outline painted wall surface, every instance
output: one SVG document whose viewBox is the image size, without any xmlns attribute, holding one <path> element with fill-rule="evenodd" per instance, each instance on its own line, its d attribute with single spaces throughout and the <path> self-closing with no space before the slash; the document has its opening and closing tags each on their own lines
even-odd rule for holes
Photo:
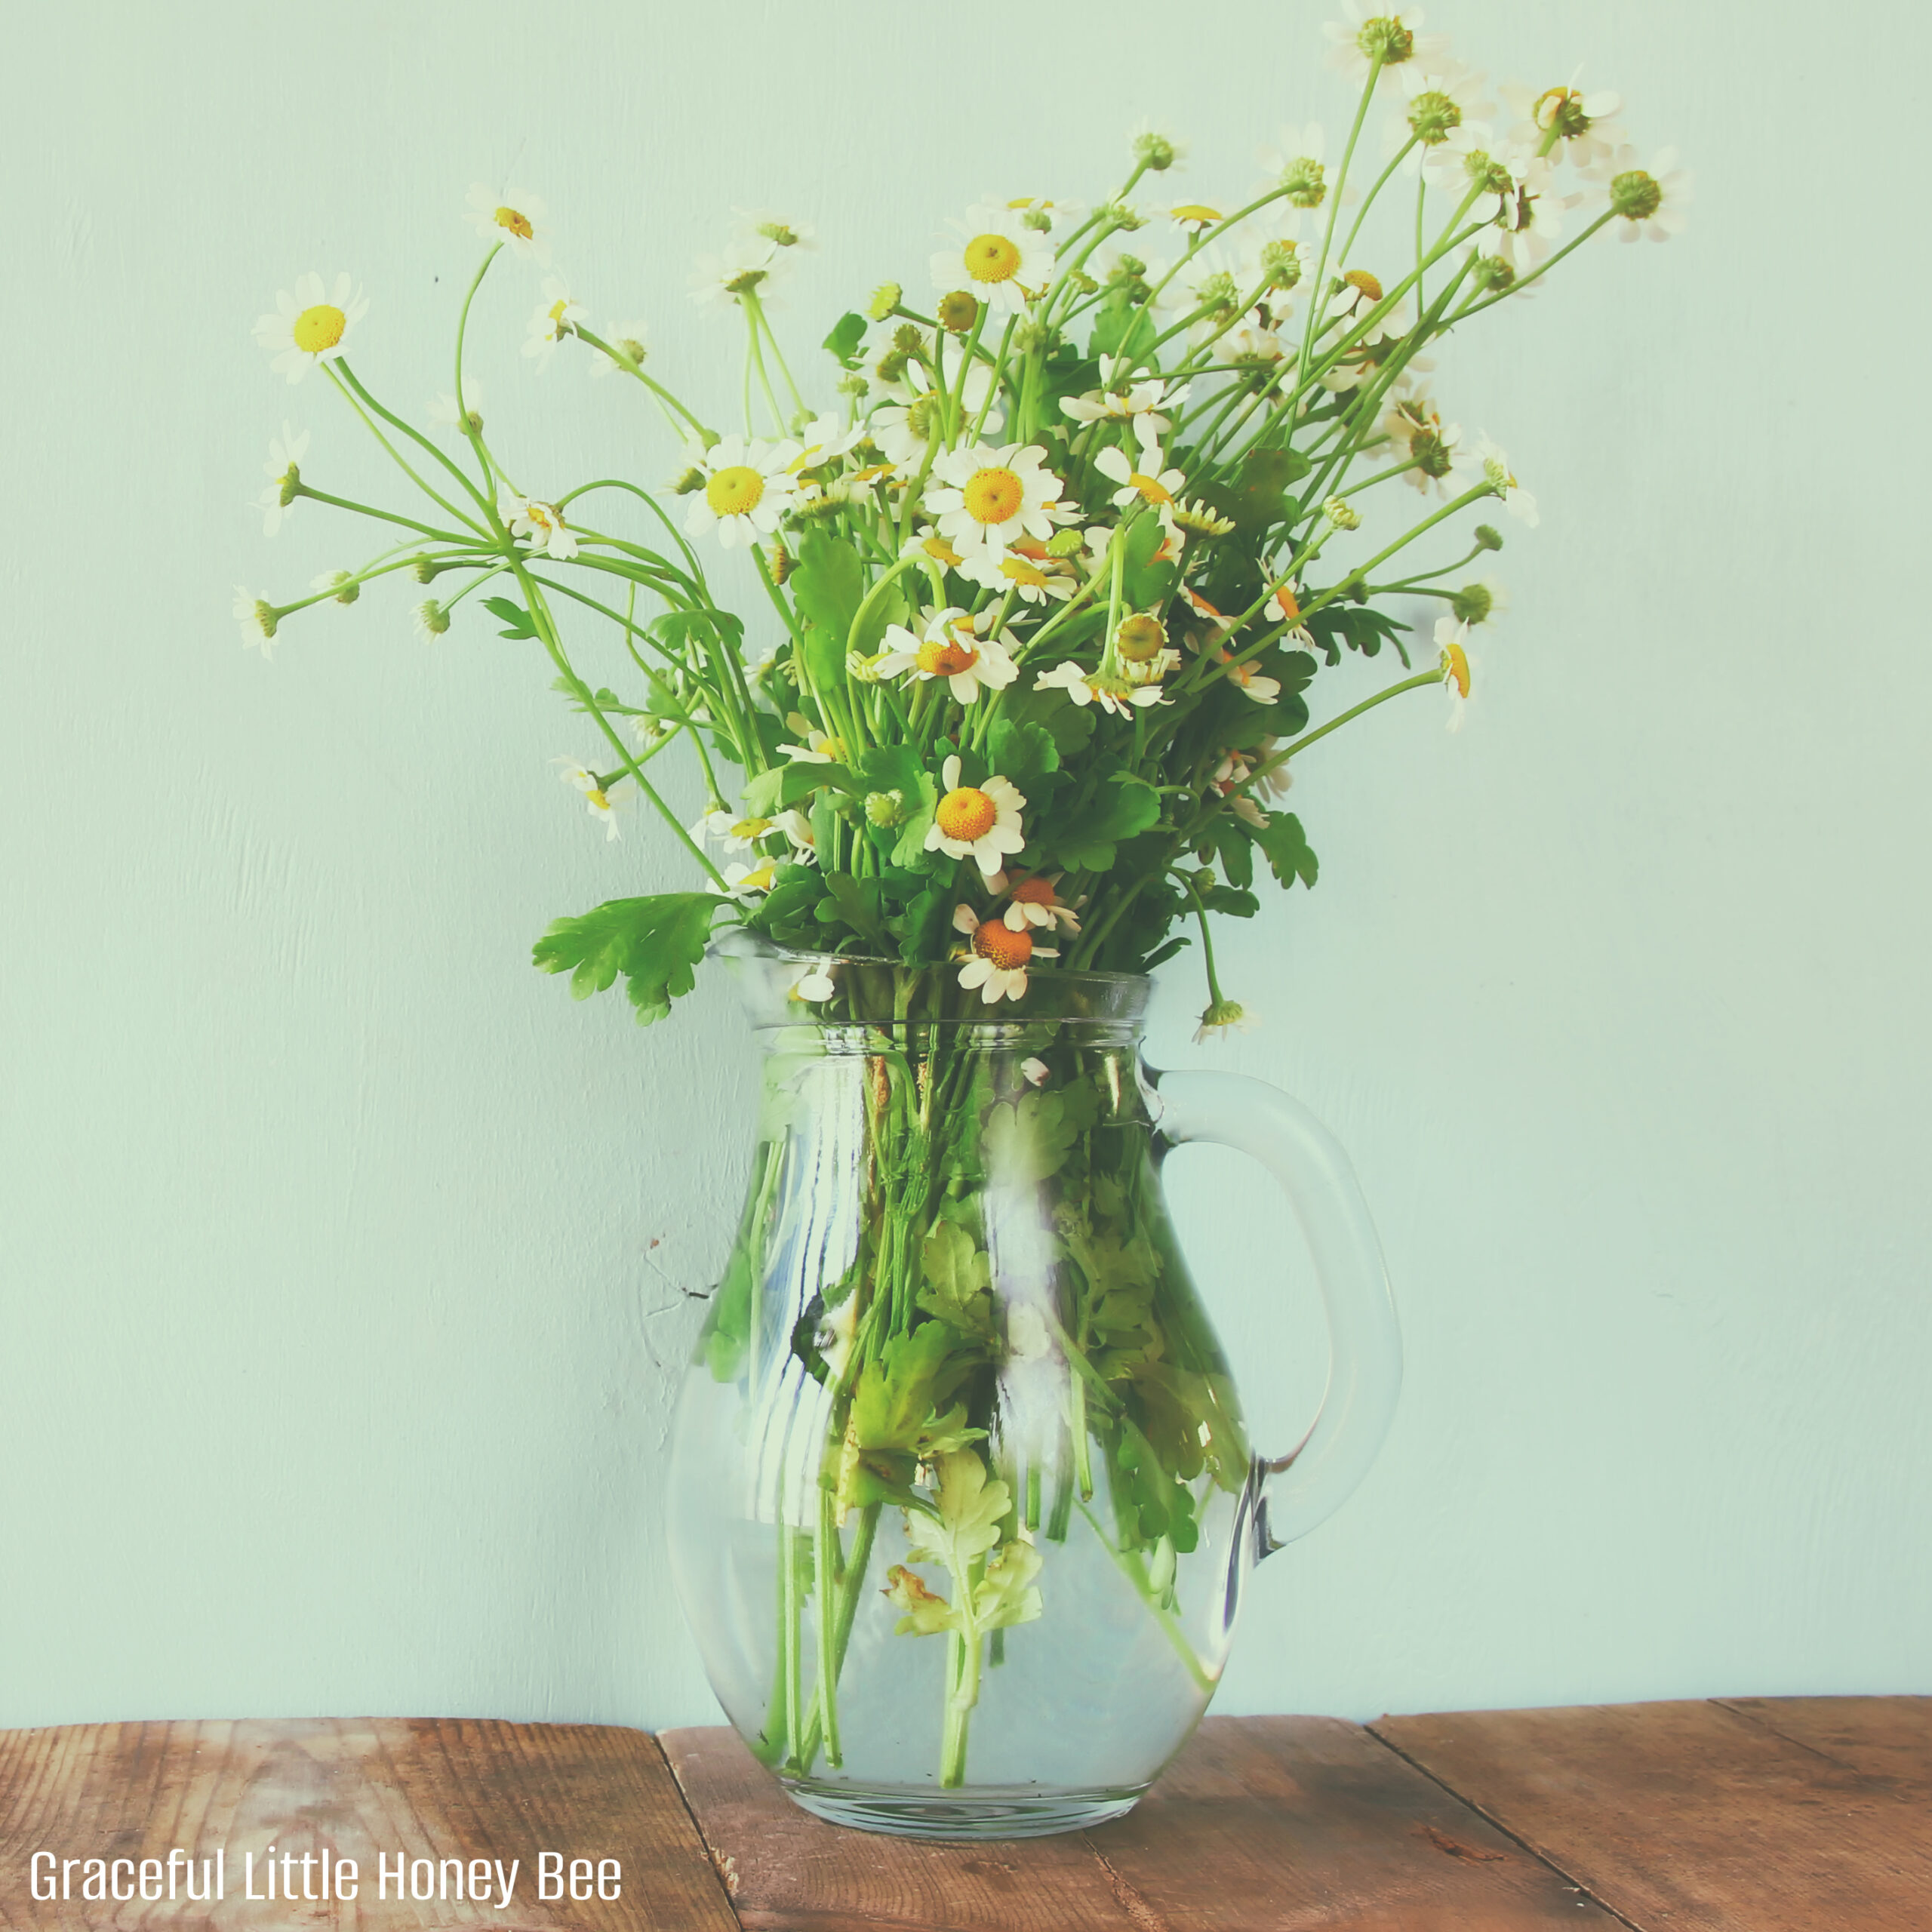
<svg viewBox="0 0 1932 1932">
<path fill-rule="evenodd" d="M 1281 122 L 1346 111 L 1318 56 L 1322 8 L 203 5 L 7 9 L 5 519 L 0 547 L 0 1726 L 117 1717 L 485 1712 L 649 1724 L 715 1718 L 658 1543 L 669 1393 L 721 1254 L 749 1152 L 751 1056 L 721 986 L 646 1034 L 614 1000 L 577 1006 L 527 964 L 529 943 L 557 914 L 682 879 L 663 844 L 606 844 L 547 761 L 589 749 L 528 651 L 469 619 L 432 648 L 411 636 L 406 591 L 367 595 L 245 655 L 229 615 L 230 585 L 284 595 L 363 554 L 365 540 L 312 504 L 272 546 L 247 504 L 284 419 L 312 432 L 312 479 L 370 491 L 383 457 L 318 383 L 286 388 L 248 337 L 275 292 L 308 269 L 352 270 L 372 296 L 358 366 L 408 414 L 448 387 L 449 331 L 475 256 L 462 202 L 471 183 L 515 174 L 551 202 L 593 315 L 649 318 L 660 365 L 722 412 L 734 380 L 723 325 L 687 302 L 691 257 L 716 243 L 734 206 L 783 205 L 819 224 L 823 242 L 783 320 L 808 352 L 841 309 L 891 274 L 920 278 L 934 229 L 987 190 L 1094 197 L 1144 113 L 1192 134 L 1199 194 L 1241 186 Z M 1440 383 L 1451 414 L 1494 435 L 1540 498 L 1544 521 L 1499 561 L 1514 611 L 1484 641 L 1469 728 L 1451 737 L 1431 693 L 1310 752 L 1296 803 L 1324 862 L 1323 881 L 1225 941 L 1230 988 L 1263 1023 L 1237 1043 L 1194 1048 L 1201 996 L 1184 961 L 1157 1001 L 1155 1057 L 1240 1066 L 1284 1084 L 1346 1141 L 1374 1204 L 1401 1304 L 1410 1371 L 1401 1414 L 1352 1504 L 1258 1576 L 1223 1707 L 1365 1714 L 1717 1693 L 1932 1690 L 1932 680 L 1917 613 L 1927 504 L 1915 420 L 1921 103 L 1932 31 L 1904 0 L 1826 14 L 1786 5 L 1475 0 L 1431 19 L 1500 75 L 1566 79 L 1580 60 L 1647 138 L 1677 141 L 1698 171 L 1690 232 L 1669 248 L 1592 250 L 1539 300 L 1470 335 Z M 1264 1439 L 1292 1440 L 1319 1392 L 1319 1327 L 1260 1172 L 1230 1155 L 1177 1158 L 1184 1226 L 1247 1374 Z M 517 353 L 533 297 L 527 275 L 478 313 L 477 366 L 525 475 L 671 472 L 675 453 L 636 397 L 561 363 L 540 378 Z M 1366 693 L 1383 672 L 1361 666 L 1324 686 L 1324 702 Z"/>
</svg>

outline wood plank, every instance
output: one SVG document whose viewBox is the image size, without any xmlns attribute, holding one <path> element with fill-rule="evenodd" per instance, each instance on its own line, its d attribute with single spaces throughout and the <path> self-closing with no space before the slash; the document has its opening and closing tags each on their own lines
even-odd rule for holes
<svg viewBox="0 0 1932 1932">
<path fill-rule="evenodd" d="M 814 1817 L 793 1804 L 732 1730 L 722 1727 L 666 1730 L 660 1740 L 727 1885 L 742 1924 L 759 1932 L 1146 1932 L 1117 1897 L 1105 1871 L 1077 1833 L 1024 1841 L 967 1845 L 901 1839 L 842 1829 Z"/>
<path fill-rule="evenodd" d="M 1783 1737 L 1868 1777 L 1878 1787 L 1890 1787 L 1904 1801 L 1923 1804 L 1932 1798 L 1932 1696 L 1860 1696 L 1780 1698 L 1728 1698 L 1714 1700 Z"/>
<path fill-rule="evenodd" d="M 179 1927 L 192 1932 L 241 1932 L 241 1927 L 340 1926 L 352 1932 L 485 1924 L 519 1932 L 568 1925 L 588 1932 L 736 1932 L 733 1915 L 656 1743 L 647 1733 L 608 1727 L 511 1724 L 490 1721 L 370 1719 L 112 1724 L 0 1733 L 0 1924 L 10 1927 Z M 224 1852 L 226 1897 L 209 1903 L 168 1900 L 36 1901 L 31 1897 L 31 1855 L 165 1860 L 175 1847 L 199 1863 Z M 357 1862 L 355 1898 L 269 1903 L 244 1897 L 246 1855 L 254 1854 L 257 1893 L 266 1888 L 262 1863 L 269 1845 L 294 1855 L 298 1881 L 303 1854 Z M 507 1910 L 493 1884 L 490 1898 L 453 1896 L 459 1875 L 441 1861 L 472 1860 L 518 1866 Z M 402 1854 L 426 1886 L 432 1863 L 439 1896 L 431 1900 L 382 1899 L 377 1859 Z M 571 1860 L 619 1861 L 621 1896 L 572 1900 L 567 1894 Z M 539 1854 L 562 1854 L 567 1894 L 556 1901 L 538 1898 Z M 77 1894 L 86 1875 L 77 1868 L 67 1878 Z"/>
<path fill-rule="evenodd" d="M 1616 1924 L 1570 1882 L 1355 1725 L 1330 1718 L 1211 1718 L 1133 1814 L 1087 1834 L 1091 1844 L 1143 1907 L 1142 1932 L 1303 1932 L 1303 1928 L 1373 1927 L 1378 1932 L 1510 1932 L 1561 1925 L 1598 1932 Z"/>
<path fill-rule="evenodd" d="M 1921 1801 L 1901 1803 L 1898 1782 L 1793 1741 L 1757 1719 L 1709 1701 L 1383 1718 L 1371 1729 L 1574 1878 L 1635 1926 L 1684 1932 L 1924 1932 L 1932 1919 L 1932 1811 Z"/>
<path fill-rule="evenodd" d="M 1377 1932 L 1510 1932 L 1559 1925 L 1599 1930 L 1614 1924 L 1563 1879 L 1356 1726 L 1322 1718 L 1211 1718 L 1135 1814 L 1088 1833 L 1021 1843 L 968 1847 L 861 1837 L 824 1824 L 793 1806 L 732 1732 L 720 1730 L 670 1731 L 661 1740 L 747 1927 L 764 1932 L 826 1932 L 857 1927 L 888 1932 L 1078 1932 L 1098 1926 L 1140 1932 L 1278 1932 L 1279 1928 L 1372 1927 Z"/>
</svg>

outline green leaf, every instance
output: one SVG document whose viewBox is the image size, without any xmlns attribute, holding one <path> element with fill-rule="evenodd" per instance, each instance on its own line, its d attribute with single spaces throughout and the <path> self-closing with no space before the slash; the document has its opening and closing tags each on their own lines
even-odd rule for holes
<svg viewBox="0 0 1932 1932">
<path fill-rule="evenodd" d="M 1135 303 L 1124 288 L 1110 292 L 1098 310 L 1090 341 L 1090 355 L 1126 354 L 1143 360 L 1152 349 L 1156 336 L 1154 325 L 1145 308 Z"/>
<path fill-rule="evenodd" d="M 1060 756 L 1051 731 L 1041 724 L 1001 718 L 992 724 L 988 736 L 988 758 L 992 771 L 1008 779 L 1031 797 L 1029 789 L 1060 768 Z"/>
<path fill-rule="evenodd" d="M 1248 451 L 1232 483 L 1210 486 L 1198 493 L 1213 506 L 1235 521 L 1238 534 L 1256 538 L 1288 517 L 1293 507 L 1285 495 L 1290 485 L 1310 472 L 1310 460 L 1299 452 L 1278 448 L 1257 447 Z"/>
<path fill-rule="evenodd" d="M 1269 813 L 1266 826 L 1247 828 L 1247 835 L 1263 852 L 1279 884 L 1291 888 L 1298 878 L 1308 888 L 1314 886 L 1319 869 L 1316 856 L 1307 844 L 1300 820 L 1293 814 L 1277 811 Z"/>
<path fill-rule="evenodd" d="M 787 583 L 798 613 L 808 623 L 820 626 L 836 638 L 839 673 L 842 675 L 846 638 L 864 592 L 864 570 L 857 551 L 850 542 L 817 528 L 807 531 L 800 546 L 798 565 Z"/>
<path fill-rule="evenodd" d="M 861 937 L 878 941 L 884 937 L 879 882 L 875 878 L 861 878 L 834 870 L 824 874 L 828 904 L 835 906 L 838 914 Z M 826 906 L 820 906 L 820 917 L 826 916 Z"/>
<path fill-rule="evenodd" d="M 1011 1507 L 1008 1487 L 1002 1480 L 988 1480 L 985 1466 L 976 1452 L 962 1451 L 939 1455 L 937 1513 L 909 1515 L 907 1561 L 944 1563 L 949 1569 L 961 1570 L 999 1541 L 999 1524 Z"/>
<path fill-rule="evenodd" d="M 860 365 L 860 351 L 867 325 L 864 316 L 849 311 L 841 316 L 823 342 L 823 347 L 847 370 L 856 370 Z"/>
<path fill-rule="evenodd" d="M 1012 1101 L 998 1103 L 989 1112 L 983 1134 L 989 1173 L 1001 1182 L 1024 1186 L 1049 1178 L 1064 1165 L 1075 1144 L 1097 1118 L 1097 1099 L 1091 1087 L 1075 1083 L 1059 1090 L 1027 1092 Z"/>
<path fill-rule="evenodd" d="M 843 764 L 801 759 L 786 761 L 750 779 L 743 788 L 743 796 L 746 816 L 771 819 L 823 787 L 847 791 L 852 789 L 852 776 Z"/>
<path fill-rule="evenodd" d="M 608 989 L 621 972 L 641 1025 L 666 1017 L 672 999 L 692 989 L 695 966 L 703 957 L 713 920 L 729 902 L 711 893 L 676 893 L 608 902 L 579 917 L 558 920 L 533 948 L 534 963 L 547 972 L 571 971 L 573 996 L 580 999 Z"/>
<path fill-rule="evenodd" d="M 1100 786 L 1094 797 L 1059 825 L 1045 829 L 1040 836 L 1066 869 L 1105 872 L 1114 866 L 1117 843 L 1152 827 L 1160 816 L 1160 797 L 1151 785 L 1123 771 Z"/>
<path fill-rule="evenodd" d="M 899 940 L 901 960 L 908 965 L 923 964 L 943 955 L 948 924 L 955 896 L 929 887 L 909 899 L 903 912 L 885 921 L 887 929 Z"/>
<path fill-rule="evenodd" d="M 528 612 L 521 606 L 506 598 L 497 597 L 483 599 L 483 606 L 507 626 L 499 635 L 515 640 L 534 639 L 539 635 Z"/>
<path fill-rule="evenodd" d="M 928 1234 L 921 1249 L 924 1281 L 916 1297 L 918 1305 L 961 1332 L 990 1346 L 993 1338 L 993 1306 L 990 1291 L 991 1261 L 989 1255 L 977 1248 L 971 1233 L 954 1223 L 941 1220 Z"/>
</svg>

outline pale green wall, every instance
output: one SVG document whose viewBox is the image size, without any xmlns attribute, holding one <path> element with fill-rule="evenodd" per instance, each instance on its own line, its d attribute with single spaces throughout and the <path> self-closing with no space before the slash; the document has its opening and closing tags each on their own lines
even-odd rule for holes
<svg viewBox="0 0 1932 1932">
<path fill-rule="evenodd" d="M 1091 195 L 1144 112 L 1192 132 L 1198 192 L 1250 179 L 1252 149 L 1280 120 L 1340 112 L 1313 54 L 1322 10 L 1094 6 L 8 7 L 0 700 L 0 1725 L 114 1716 L 489 1712 L 641 1722 L 709 1721 L 713 1709 L 669 1596 L 656 1540 L 668 1389 L 736 1204 L 749 1053 L 721 989 L 649 1035 L 612 1003 L 581 1008 L 525 962 L 558 912 L 675 876 L 668 854 L 592 837 L 546 761 L 583 740 L 526 653 L 473 622 L 425 648 L 403 597 L 292 630 L 266 667 L 238 648 L 229 586 L 286 589 L 357 553 L 312 505 L 273 546 L 244 505 L 287 415 L 314 432 L 316 478 L 376 484 L 377 461 L 318 385 L 284 388 L 248 328 L 278 288 L 309 267 L 352 267 L 374 297 L 358 362 L 398 403 L 447 387 L 451 309 L 475 257 L 458 217 L 471 180 L 512 171 L 550 198 L 563 256 L 600 314 L 642 310 L 666 367 L 712 354 L 681 292 L 734 204 L 777 203 L 819 223 L 826 244 L 790 312 L 804 342 L 984 189 Z M 1504 72 L 1620 85 L 1699 171 L 1694 226 L 1681 246 L 1593 252 L 1452 358 L 1444 387 L 1465 423 L 1490 429 L 1546 508 L 1500 564 L 1516 608 L 1488 642 L 1469 728 L 1451 738 L 1432 696 L 1309 755 L 1297 806 L 1325 863 L 1319 891 L 1229 938 L 1229 980 L 1267 1019 L 1214 1053 L 1290 1085 L 1352 1149 L 1379 1213 L 1411 1351 L 1401 1418 L 1381 1464 L 1349 1510 L 1257 1578 L 1226 1706 L 1365 1712 L 1721 1692 L 1928 1689 L 1927 865 L 1921 238 L 1926 15 L 1903 0 L 1835 11 L 1509 0 L 1438 10 L 1472 53 Z M 531 475 L 668 473 L 670 452 L 631 398 L 563 368 L 530 380 L 517 363 L 527 289 L 499 296 L 479 323 L 497 423 Z M 1176 1164 L 1232 1341 L 1264 1361 L 1306 1324 L 1278 1313 L 1265 1184 L 1237 1161 L 1190 1153 Z M 1157 1056 L 1188 1046 L 1198 992 L 1184 969 L 1163 989 Z M 1252 1405 L 1285 1440 L 1310 1375 L 1251 1378 Z"/>
</svg>

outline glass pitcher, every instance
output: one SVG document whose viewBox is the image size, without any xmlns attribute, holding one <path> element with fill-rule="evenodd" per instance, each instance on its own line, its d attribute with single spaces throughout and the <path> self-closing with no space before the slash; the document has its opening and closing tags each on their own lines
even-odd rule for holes
<svg viewBox="0 0 1932 1932">
<path fill-rule="evenodd" d="M 669 1539 L 675 1584 L 715 1690 L 733 1724 L 799 1804 L 837 1823 L 924 1838 L 1010 1838 L 1084 1827 L 1128 1810 L 1193 1730 L 1221 1675 L 1249 1568 L 1328 1515 L 1367 1472 L 1390 1422 L 1400 1380 L 1400 1340 L 1377 1241 L 1346 1155 L 1312 1117 L 1272 1087 L 1231 1073 L 1155 1073 L 1138 1053 L 1147 980 L 1115 974 L 1037 974 L 1019 1005 L 989 1009 L 946 969 L 783 954 L 744 941 L 724 946 L 764 1049 L 762 1106 L 746 1207 L 681 1395 L 674 1435 Z M 1165 1150 L 1189 1140 L 1230 1145 L 1262 1161 L 1287 1191 L 1314 1257 L 1334 1356 L 1326 1398 L 1303 1442 L 1272 1460 L 1251 1451 L 1232 1374 L 1174 1241 L 1158 1178 Z"/>
</svg>

